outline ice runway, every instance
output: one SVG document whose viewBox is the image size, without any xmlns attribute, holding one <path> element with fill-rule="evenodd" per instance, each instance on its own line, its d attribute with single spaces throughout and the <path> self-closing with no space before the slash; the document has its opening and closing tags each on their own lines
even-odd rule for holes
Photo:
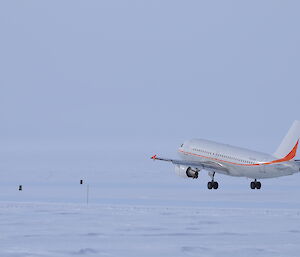
<svg viewBox="0 0 300 257">
<path fill-rule="evenodd" d="M 216 208 L 182 207 L 112 205 L 103 205 L 65 204 L 1 202 L 0 207 L 1 214 L 0 223 L 1 234 L 0 239 L 1 243 L 0 256 L 9 257 L 88 256 L 242 256 L 298 256 L 300 248 L 300 211 L 293 209 L 279 209 Z"/>
</svg>

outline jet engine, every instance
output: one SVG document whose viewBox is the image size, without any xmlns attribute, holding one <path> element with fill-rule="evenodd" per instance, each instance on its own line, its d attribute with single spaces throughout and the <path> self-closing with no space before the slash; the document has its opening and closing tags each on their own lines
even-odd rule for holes
<svg viewBox="0 0 300 257">
<path fill-rule="evenodd" d="M 197 179 L 198 177 L 198 170 L 195 170 L 190 167 L 182 165 L 175 165 L 175 171 L 176 175 L 177 175 L 184 178 L 190 178 Z"/>
</svg>

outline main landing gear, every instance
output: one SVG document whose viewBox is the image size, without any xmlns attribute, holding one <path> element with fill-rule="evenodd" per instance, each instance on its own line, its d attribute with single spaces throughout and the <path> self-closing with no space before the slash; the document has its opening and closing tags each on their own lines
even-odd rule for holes
<svg viewBox="0 0 300 257">
<path fill-rule="evenodd" d="M 218 189 L 218 182 L 214 181 L 214 178 L 215 172 L 208 174 L 210 175 L 212 180 L 207 183 L 207 187 L 209 190 L 214 189 Z"/>
<path fill-rule="evenodd" d="M 260 189 L 261 187 L 261 182 L 260 182 L 255 179 L 255 181 L 252 181 L 250 184 L 250 188 L 253 189 Z"/>
</svg>

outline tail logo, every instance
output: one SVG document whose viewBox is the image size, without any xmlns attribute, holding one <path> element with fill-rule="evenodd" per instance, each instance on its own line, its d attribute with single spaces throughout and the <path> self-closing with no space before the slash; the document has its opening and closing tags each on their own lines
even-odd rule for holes
<svg viewBox="0 0 300 257">
<path fill-rule="evenodd" d="M 269 163 L 265 163 L 267 164 L 270 164 L 282 162 L 289 161 L 293 159 L 296 155 L 299 142 L 299 140 L 298 140 L 293 148 L 290 153 L 285 156 L 286 157 L 276 160 L 275 160 Z"/>
</svg>

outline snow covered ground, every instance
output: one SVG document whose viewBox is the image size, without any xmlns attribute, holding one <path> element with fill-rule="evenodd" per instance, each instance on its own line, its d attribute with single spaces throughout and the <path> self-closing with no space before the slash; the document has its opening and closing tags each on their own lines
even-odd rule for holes
<svg viewBox="0 0 300 257">
<path fill-rule="evenodd" d="M 0 222 L 1 233 L 0 238 L 1 245 L 0 256 L 15 257 L 38 256 L 169 256 L 298 256 L 300 236 L 300 210 L 290 209 L 220 208 L 180 207 L 128 205 L 71 204 L 0 202 L 0 208 L 1 215 Z"/>
<path fill-rule="evenodd" d="M 38 184 L 26 182 L 23 186 L 23 191 L 18 191 L 17 185 L 9 183 L 0 187 L 0 257 L 62 256 L 234 256 L 298 256 L 300 249 L 300 201 L 298 192 L 299 176 L 263 181 L 263 190 L 249 190 L 248 180 L 219 176 L 220 190 L 208 191 L 205 186 L 208 177 L 203 174 L 198 180 L 185 180 L 177 177 L 170 172 L 160 173 L 159 169 L 126 179 L 115 181 L 103 175 L 103 181 L 94 182 L 89 184 L 89 204 L 86 203 L 87 184 L 81 185 L 71 177 L 69 183 L 47 183 L 42 181 Z"/>
</svg>

